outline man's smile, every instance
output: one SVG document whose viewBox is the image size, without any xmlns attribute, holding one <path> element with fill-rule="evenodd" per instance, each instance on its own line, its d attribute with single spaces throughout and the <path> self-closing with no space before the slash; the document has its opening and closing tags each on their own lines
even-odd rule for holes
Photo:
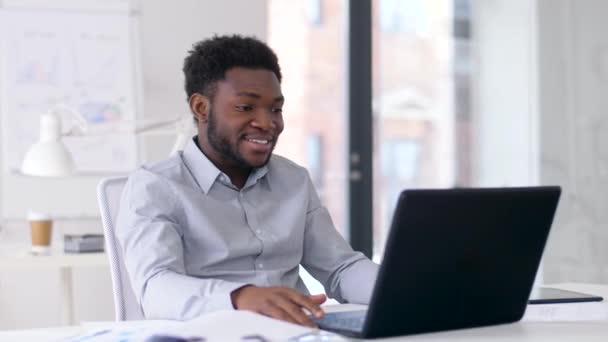
<svg viewBox="0 0 608 342">
<path fill-rule="evenodd" d="M 247 141 L 259 144 L 267 145 L 266 144 L 270 143 L 270 140 L 263 139 L 245 138 Z"/>
<path fill-rule="evenodd" d="M 252 152 L 257 154 L 260 153 L 266 154 L 271 152 L 276 138 L 271 135 L 259 134 L 252 134 L 250 135 L 246 135 L 241 139 L 244 143 L 244 147 Z"/>
</svg>

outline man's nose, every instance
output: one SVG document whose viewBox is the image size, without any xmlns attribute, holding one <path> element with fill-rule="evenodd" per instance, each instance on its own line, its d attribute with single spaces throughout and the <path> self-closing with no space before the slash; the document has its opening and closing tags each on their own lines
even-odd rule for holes
<svg viewBox="0 0 608 342">
<path fill-rule="evenodd" d="M 251 123 L 252 126 L 265 130 L 270 130 L 276 128 L 277 125 L 276 120 L 273 114 L 270 110 L 262 109 L 257 112 L 254 119 Z"/>
</svg>

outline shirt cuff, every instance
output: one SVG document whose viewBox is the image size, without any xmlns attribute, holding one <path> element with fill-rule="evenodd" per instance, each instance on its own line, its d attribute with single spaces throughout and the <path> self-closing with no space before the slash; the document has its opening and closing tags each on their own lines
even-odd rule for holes
<svg viewBox="0 0 608 342">
<path fill-rule="evenodd" d="M 247 283 L 234 282 L 230 282 L 221 280 L 217 280 L 213 286 L 212 284 L 213 289 L 209 289 L 212 294 L 209 294 L 205 311 L 228 310 L 235 310 L 235 307 L 233 305 L 231 296 L 232 292 L 238 289 L 251 284 Z"/>
</svg>

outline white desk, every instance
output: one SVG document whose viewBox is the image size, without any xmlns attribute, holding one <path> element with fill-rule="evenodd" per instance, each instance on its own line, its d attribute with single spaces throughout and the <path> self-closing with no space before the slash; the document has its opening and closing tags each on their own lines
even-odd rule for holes
<svg viewBox="0 0 608 342">
<path fill-rule="evenodd" d="M 50 255 L 38 256 L 30 254 L 22 250 L 18 252 L 13 251 L 9 253 L 4 252 L 0 257 L 0 271 L 9 270 L 48 269 L 57 270 L 60 275 L 60 287 L 61 309 L 62 323 L 66 325 L 74 324 L 73 307 L 72 272 L 74 268 L 86 267 L 109 266 L 108 256 L 104 253 L 66 254 L 60 251 L 53 251 Z"/>
<path fill-rule="evenodd" d="M 377 339 L 372 341 L 424 341 L 428 342 L 451 341 L 480 341 L 487 341 L 564 342 L 588 342 L 608 342 L 608 321 L 580 322 L 529 322 L 523 321 L 518 323 L 487 327 L 407 336 L 385 339 Z M 57 340 L 90 331 L 89 327 L 71 327 L 0 332 L 0 341 L 18 340 L 39 341 Z M 560 288 L 578 291 L 585 291 L 604 296 L 607 300 L 603 303 L 608 307 L 608 285 L 560 284 Z M 240 328 L 228 315 L 219 326 L 225 326 L 227 330 L 236 330 Z M 128 324 L 130 322 L 107 322 L 105 327 L 113 327 Z M 339 338 L 334 341 L 349 341 L 349 339 Z M 350 307 L 345 306 L 333 309 L 339 310 Z M 131 323 L 136 325 L 144 323 L 141 321 Z M 209 342 L 217 341 L 217 339 L 208 339 Z M 102 323 L 96 327 L 104 327 Z M 274 339 L 273 341 L 280 341 L 283 339 Z M 217 329 L 218 323 L 214 322 Z M 220 341 L 229 341 L 225 339 Z"/>
</svg>

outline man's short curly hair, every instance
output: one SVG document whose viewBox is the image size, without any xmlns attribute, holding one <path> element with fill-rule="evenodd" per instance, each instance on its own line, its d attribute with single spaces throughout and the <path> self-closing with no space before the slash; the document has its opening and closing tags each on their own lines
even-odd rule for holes
<svg viewBox="0 0 608 342">
<path fill-rule="evenodd" d="M 264 69 L 274 72 L 280 83 L 282 77 L 276 54 L 263 42 L 253 37 L 245 37 L 238 35 L 215 36 L 196 43 L 184 61 L 183 70 L 185 77 L 185 90 L 189 99 L 192 94 L 200 93 L 212 99 L 215 93 L 217 81 L 224 80 L 226 71 L 234 67 L 243 67 L 255 69 Z"/>
</svg>

